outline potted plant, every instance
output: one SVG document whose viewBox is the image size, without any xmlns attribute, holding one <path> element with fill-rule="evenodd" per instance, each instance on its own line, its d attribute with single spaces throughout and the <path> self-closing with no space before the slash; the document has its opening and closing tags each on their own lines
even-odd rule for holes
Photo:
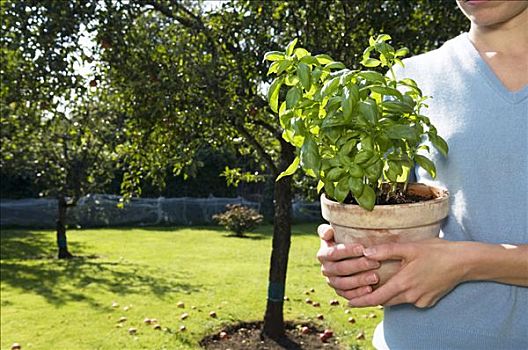
<svg viewBox="0 0 528 350">
<path fill-rule="evenodd" d="M 264 58 L 272 62 L 267 73 L 277 75 L 268 90 L 268 98 L 271 109 L 278 114 L 285 139 L 296 147 L 298 154 L 294 161 L 279 177 L 292 175 L 300 166 L 307 175 L 319 179 L 317 190 L 325 192 L 321 196 L 322 215 L 334 228 L 336 242 L 356 242 L 368 246 L 389 242 L 407 242 L 438 236 L 441 222 L 448 214 L 448 194 L 446 190 L 416 183 L 409 183 L 411 171 L 416 164 L 424 169 L 434 178 L 436 174 L 435 165 L 427 156 L 430 149 L 424 141 L 428 140 L 443 156 L 447 156 L 448 147 L 428 118 L 420 113 L 426 98 L 413 79 L 397 79 L 393 69 L 395 64 L 403 65 L 400 59 L 409 51 L 405 48 L 395 50 L 388 42 L 391 36 L 384 34 L 371 38 L 362 58 L 363 70 L 349 70 L 341 63 L 324 54 L 313 56 L 304 48 L 295 48 L 297 38 L 289 43 L 284 52 L 274 51 L 266 53 Z M 384 283 L 399 265 L 398 261 L 383 263 L 379 270 L 380 284 Z M 386 76 L 368 68 L 383 66 L 388 70 Z"/>
</svg>

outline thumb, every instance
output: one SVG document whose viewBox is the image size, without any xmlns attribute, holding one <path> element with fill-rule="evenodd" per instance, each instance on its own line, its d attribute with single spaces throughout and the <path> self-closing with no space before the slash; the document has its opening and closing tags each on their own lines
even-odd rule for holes
<svg viewBox="0 0 528 350">
<path fill-rule="evenodd" d="M 319 234 L 320 239 L 327 241 L 333 241 L 334 239 L 334 230 L 331 225 L 325 224 L 320 224 L 317 230 L 318 236 Z"/>
<path fill-rule="evenodd" d="M 382 244 L 364 248 L 363 253 L 367 258 L 381 261 L 384 260 L 392 260 L 390 259 L 405 260 L 410 256 L 412 252 L 410 246 L 406 244 L 398 243 L 390 243 L 388 244 Z"/>
</svg>

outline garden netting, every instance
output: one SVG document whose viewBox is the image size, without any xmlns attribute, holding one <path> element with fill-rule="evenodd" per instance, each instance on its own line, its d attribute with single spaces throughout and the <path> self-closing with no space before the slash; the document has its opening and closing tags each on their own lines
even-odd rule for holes
<svg viewBox="0 0 528 350">
<path fill-rule="evenodd" d="M 127 226 L 180 225 L 184 226 L 213 224 L 212 215 L 225 211 L 228 204 L 241 204 L 256 209 L 258 212 L 261 208 L 261 203 L 249 201 L 240 197 L 234 198 L 220 198 L 216 197 L 202 198 L 183 197 L 179 198 L 134 198 L 122 208 L 117 207 L 120 197 L 115 195 L 93 194 L 81 198 L 75 206 L 68 209 L 67 224 L 76 227 Z M 0 226 L 7 227 L 54 228 L 57 215 L 57 199 L 36 199 L 0 200 Z M 320 207 L 318 202 L 294 201 L 293 206 L 293 217 L 296 222 L 321 221 Z"/>
</svg>

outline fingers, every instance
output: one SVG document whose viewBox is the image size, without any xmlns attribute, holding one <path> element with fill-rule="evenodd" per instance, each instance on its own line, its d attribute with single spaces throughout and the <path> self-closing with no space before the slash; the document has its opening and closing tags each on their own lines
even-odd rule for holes
<svg viewBox="0 0 528 350">
<path fill-rule="evenodd" d="M 399 279 L 392 279 L 388 281 L 388 282 L 369 294 L 354 298 L 349 299 L 349 305 L 355 307 L 363 307 L 379 305 L 389 305 L 387 304 L 390 300 L 392 306 L 403 302 L 397 297 L 403 295 L 407 289 L 404 285 L 397 280 Z"/>
<path fill-rule="evenodd" d="M 390 244 L 383 244 L 374 246 L 364 249 L 363 253 L 366 257 L 380 261 L 385 260 L 405 260 L 409 258 L 414 252 L 412 244 L 388 243 Z"/>
<path fill-rule="evenodd" d="M 331 276 L 326 278 L 327 283 L 333 288 L 337 290 L 343 290 L 343 291 L 355 289 L 366 286 L 375 284 L 379 282 L 379 278 L 377 274 L 373 271 L 363 273 L 359 273 L 352 276 Z"/>
<path fill-rule="evenodd" d="M 360 244 L 341 244 L 327 245 L 325 241 L 321 240 L 321 247 L 318 252 L 317 255 L 318 260 L 322 263 L 329 261 L 338 261 L 351 258 L 363 257 L 363 246 Z"/>
<path fill-rule="evenodd" d="M 370 286 L 363 286 L 365 287 L 360 287 L 355 289 L 349 290 L 340 290 L 336 289 L 336 293 L 341 296 L 347 299 L 357 298 L 365 295 L 372 292 L 372 287 Z"/>
<path fill-rule="evenodd" d="M 333 240 L 334 236 L 334 230 L 331 225 L 326 224 L 322 224 L 318 226 L 317 232 L 318 234 L 321 239 L 326 241 Z"/>
<path fill-rule="evenodd" d="M 331 260 L 322 260 L 322 264 L 321 269 L 322 274 L 327 277 L 339 277 L 348 276 L 359 273 L 378 268 L 381 264 L 377 261 L 368 259 L 364 257 L 359 258 L 333 261 Z"/>
</svg>

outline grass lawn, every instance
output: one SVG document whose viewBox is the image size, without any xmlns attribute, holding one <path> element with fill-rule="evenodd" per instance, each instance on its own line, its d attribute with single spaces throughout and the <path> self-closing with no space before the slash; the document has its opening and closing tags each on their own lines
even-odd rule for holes
<svg viewBox="0 0 528 350">
<path fill-rule="evenodd" d="M 223 325 L 239 321 L 262 320 L 265 309 L 269 260 L 271 245 L 271 226 L 263 226 L 246 238 L 229 237 L 226 231 L 215 228 L 125 228 L 72 230 L 68 232 L 70 251 L 82 257 L 70 261 L 54 260 L 55 235 L 52 230 L 1 230 L 1 349 L 9 349 L 12 343 L 18 342 L 26 349 L 197 349 L 199 340 L 207 334 L 221 330 Z M 314 225 L 296 225 L 292 240 L 286 292 L 289 298 L 285 303 L 285 319 L 290 320 L 311 321 L 333 329 L 344 349 L 356 348 L 371 349 L 370 341 L 375 326 L 382 316 L 382 311 L 377 309 L 351 309 L 347 314 L 342 298 L 339 306 L 329 306 L 329 300 L 338 298 L 321 277 L 315 254 L 319 244 Z M 156 318 L 165 330 L 155 330 L 143 323 L 144 318 Z M 305 304 L 306 297 L 320 303 L 320 308 Z M 365 331 L 365 340 L 355 340 L 360 331 Z M 137 328 L 137 335 L 129 335 L 128 330 L 131 326 Z M 217 318 L 209 317 L 210 311 L 216 311 Z M 348 322 L 349 316 L 356 319 L 355 325 Z M 121 324 L 117 322 L 122 316 L 128 319 Z M 179 301 L 185 302 L 184 309 L 177 306 Z M 324 314 L 324 320 L 317 320 L 317 314 Z M 188 318 L 181 320 L 182 313 L 188 313 Z M 313 287 L 315 292 L 305 295 Z M 186 327 L 185 331 L 179 330 L 182 325 Z M 114 301 L 119 307 L 111 307 Z"/>
</svg>

